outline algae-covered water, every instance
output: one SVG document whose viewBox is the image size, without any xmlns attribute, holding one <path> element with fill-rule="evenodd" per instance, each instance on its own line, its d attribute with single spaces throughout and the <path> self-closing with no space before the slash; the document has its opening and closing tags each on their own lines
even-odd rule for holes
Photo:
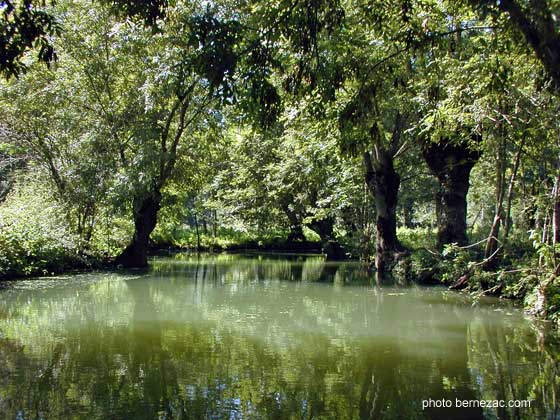
<svg viewBox="0 0 560 420">
<path fill-rule="evenodd" d="M 477 300 L 440 288 L 376 286 L 366 268 L 353 262 L 327 263 L 318 256 L 258 255 L 182 255 L 154 259 L 148 272 L 88 274 L 5 283 L 0 290 L 0 419 L 116 419 L 498 419 L 560 419 L 560 342 L 557 333 L 528 319 L 512 303 L 490 299 Z M 482 399 L 492 407 L 477 407 Z"/>
</svg>

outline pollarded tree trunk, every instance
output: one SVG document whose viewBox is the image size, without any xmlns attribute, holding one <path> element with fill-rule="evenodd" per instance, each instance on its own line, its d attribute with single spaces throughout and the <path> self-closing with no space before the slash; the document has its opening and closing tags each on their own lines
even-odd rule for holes
<svg viewBox="0 0 560 420">
<path fill-rule="evenodd" d="M 160 139 L 159 173 L 153 185 L 147 187 L 148 191 L 144 194 L 139 194 L 134 197 L 133 204 L 135 230 L 132 241 L 116 259 L 116 263 L 128 267 L 146 267 L 150 236 L 156 225 L 158 213 L 161 207 L 161 190 L 172 174 L 176 163 L 178 146 L 184 132 L 189 124 L 194 119 L 186 120 L 186 115 L 190 103 L 189 99 L 197 83 L 193 82 L 185 91 L 177 95 L 176 101 L 169 113 Z M 176 119 L 176 130 L 172 137 L 170 129 Z M 197 109 L 197 112 L 201 112 L 203 107 Z"/>
<path fill-rule="evenodd" d="M 334 231 L 334 219 L 331 217 L 326 217 L 320 220 L 314 220 L 309 224 L 309 228 L 318 234 L 320 238 L 324 253 L 327 255 L 327 259 L 331 259 L 335 260 L 344 259 L 346 256 L 345 251 L 335 238 Z"/>
<path fill-rule="evenodd" d="M 378 273 L 384 273 L 390 271 L 396 255 L 404 250 L 397 237 L 396 231 L 397 223 L 397 211 L 398 193 L 400 185 L 400 178 L 394 167 L 393 158 L 387 151 L 380 149 L 376 151 L 376 158 L 373 162 L 370 153 L 364 153 L 365 176 L 367 185 L 375 200 L 376 214 L 376 253 L 375 264 Z"/>
<path fill-rule="evenodd" d="M 305 236 L 303 232 L 303 227 L 299 224 L 291 224 L 290 227 L 290 231 L 288 235 L 287 240 L 290 242 L 298 241 L 300 242 L 305 241 Z"/>
<path fill-rule="evenodd" d="M 479 152 L 471 145 L 466 142 L 454 142 L 449 139 L 442 139 L 438 142 L 425 142 L 423 146 L 423 156 L 433 174 L 438 178 L 440 187 L 436 197 L 436 210 L 438 229 L 438 246 L 440 250 L 445 244 L 456 243 L 463 245 L 467 244 L 467 195 L 470 184 L 469 180 L 471 171 L 480 156 Z M 482 138 L 473 135 L 473 140 L 479 142 Z"/>
<path fill-rule="evenodd" d="M 290 224 L 289 228 L 290 232 L 289 232 L 287 240 L 290 241 L 305 241 L 305 236 L 303 232 L 303 226 L 301 220 L 298 216 L 296 212 L 289 208 L 289 206 L 285 206 L 284 211 L 287 217 Z"/>
<path fill-rule="evenodd" d="M 134 219 L 135 229 L 132 241 L 116 259 L 116 263 L 128 268 L 139 267 L 146 267 L 148 264 L 147 259 L 150 235 L 156 226 L 158 212 L 161 205 L 161 194 L 158 189 L 148 196 L 134 198 Z"/>
</svg>

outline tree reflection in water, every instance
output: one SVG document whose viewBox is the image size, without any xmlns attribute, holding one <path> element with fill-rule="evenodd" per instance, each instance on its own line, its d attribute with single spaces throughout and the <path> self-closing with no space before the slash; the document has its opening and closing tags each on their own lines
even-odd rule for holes
<svg viewBox="0 0 560 420">
<path fill-rule="evenodd" d="M 13 419 L 437 419 L 529 419 L 558 417 L 558 344 L 556 335 L 528 322 L 513 308 L 489 299 L 474 306 L 467 297 L 438 289 L 376 287 L 365 269 L 356 263 L 326 263 L 319 257 L 276 257 L 224 255 L 204 258 L 186 257 L 156 260 L 151 273 L 144 275 L 120 274 L 82 275 L 67 279 L 15 283 L 0 293 L 0 418 Z M 422 409 L 422 400 L 429 399 L 535 399 L 531 408 L 484 409 Z"/>
</svg>

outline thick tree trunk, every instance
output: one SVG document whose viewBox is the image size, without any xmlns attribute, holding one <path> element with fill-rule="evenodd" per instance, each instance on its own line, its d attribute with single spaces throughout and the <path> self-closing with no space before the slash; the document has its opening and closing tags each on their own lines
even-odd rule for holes
<svg viewBox="0 0 560 420">
<path fill-rule="evenodd" d="M 390 154 L 383 150 L 378 150 L 376 156 L 375 162 L 373 162 L 370 153 L 364 153 L 364 162 L 366 183 L 375 200 L 376 214 L 376 251 L 375 264 L 378 273 L 384 273 L 390 271 L 396 255 L 404 250 L 397 237 L 396 231 L 397 225 L 397 212 L 398 192 L 400 185 L 400 178 L 394 167 L 393 160 Z"/>
<path fill-rule="evenodd" d="M 466 142 L 462 143 L 452 142 L 448 139 L 443 139 L 438 142 L 425 142 L 423 146 L 423 155 L 431 171 L 439 180 L 440 188 L 436 196 L 436 209 L 438 229 L 438 246 L 441 250 L 445 244 L 456 243 L 463 245 L 467 244 L 467 225 L 466 221 L 467 211 L 467 195 L 469 188 L 470 172 L 480 156 L 479 152 L 470 147 Z M 479 141 L 481 137 L 477 136 L 474 140 Z"/>
<path fill-rule="evenodd" d="M 156 226 L 157 220 L 157 215 L 160 208 L 161 199 L 161 195 L 159 191 L 155 191 L 150 196 L 139 198 L 135 198 L 134 203 L 134 219 L 135 229 L 132 241 L 116 259 L 116 263 L 128 268 L 145 267 L 148 265 L 147 259 L 150 235 Z"/>
<path fill-rule="evenodd" d="M 158 124 L 158 128 L 164 128 L 161 132 L 159 156 L 159 172 L 152 185 L 147 185 L 147 194 L 134 197 L 133 205 L 135 230 L 131 244 L 117 257 L 116 263 L 128 267 L 146 267 L 150 236 L 157 223 L 157 218 L 161 205 L 161 190 L 172 174 L 177 160 L 178 147 L 187 126 L 193 121 L 194 117 L 186 121 L 186 115 L 189 108 L 191 95 L 198 82 L 194 82 L 182 92 L 177 92 L 176 102 L 168 114 L 163 127 Z M 173 135 L 170 134 L 171 127 L 176 127 Z M 197 109 L 196 114 L 202 111 L 202 107 Z"/>
<path fill-rule="evenodd" d="M 287 240 L 290 241 L 305 241 L 305 237 L 303 231 L 303 227 L 300 218 L 298 218 L 298 215 L 287 206 L 286 206 L 284 210 L 290 224 L 289 228 L 289 232 Z"/>
<path fill-rule="evenodd" d="M 294 224 L 290 225 L 290 231 L 288 235 L 287 240 L 291 242 L 296 241 L 305 241 L 305 235 L 304 235 L 302 226 L 299 224 Z"/>
<path fill-rule="evenodd" d="M 406 205 L 403 209 L 403 218 L 404 226 L 411 229 L 414 228 L 414 224 L 413 220 L 414 216 L 414 207 L 411 205 Z"/>
<path fill-rule="evenodd" d="M 323 248 L 323 252 L 327 255 L 327 259 L 344 259 L 346 256 L 345 252 L 341 245 L 336 240 L 334 234 L 334 219 L 331 217 L 327 217 L 320 220 L 315 220 L 309 224 L 309 228 L 316 232 L 320 237 L 321 243 Z"/>
</svg>

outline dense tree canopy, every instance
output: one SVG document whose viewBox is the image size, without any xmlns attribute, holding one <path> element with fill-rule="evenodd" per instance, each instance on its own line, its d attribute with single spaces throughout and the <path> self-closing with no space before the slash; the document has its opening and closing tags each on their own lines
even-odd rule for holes
<svg viewBox="0 0 560 420">
<path fill-rule="evenodd" d="M 78 259 L 113 257 L 123 266 L 145 266 L 151 245 L 207 248 L 271 244 L 289 249 L 321 249 L 332 258 L 359 257 L 370 261 L 381 277 L 404 270 L 409 278 L 453 283 L 457 287 L 470 286 L 487 292 L 523 296 L 544 316 L 557 310 L 557 244 L 560 237 L 560 170 L 558 2 L 554 0 L 478 1 L 377 1 L 349 0 L 259 1 L 55 1 L 1 1 L 0 71 L 6 77 L 0 86 L 0 248 L 2 276 L 51 269 L 49 251 L 58 256 L 69 252 Z M 14 233 L 39 210 L 19 205 L 26 195 L 34 193 L 63 216 L 55 223 L 72 238 L 62 251 L 50 242 L 43 247 Z M 37 248 L 37 259 L 30 262 L 23 256 L 27 248 Z"/>
</svg>

